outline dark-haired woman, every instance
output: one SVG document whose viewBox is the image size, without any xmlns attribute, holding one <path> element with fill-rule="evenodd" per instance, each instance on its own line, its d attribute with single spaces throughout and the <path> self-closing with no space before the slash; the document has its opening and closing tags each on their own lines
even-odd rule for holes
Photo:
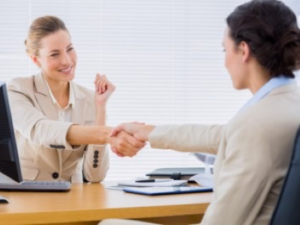
<svg viewBox="0 0 300 225">
<path fill-rule="evenodd" d="M 237 89 L 249 89 L 254 95 L 230 122 L 223 126 L 192 125 L 172 126 L 159 126 L 128 124 L 121 125 L 114 131 L 117 133 L 122 130 L 130 133 L 142 141 L 149 141 L 153 148 L 173 149 L 180 151 L 217 153 L 217 158 L 214 170 L 214 199 L 208 208 L 203 218 L 202 225 L 265 225 L 269 223 L 278 198 L 289 163 L 296 133 L 300 123 L 300 91 L 294 79 L 293 71 L 299 69 L 300 55 L 300 33 L 294 13 L 280 1 L 272 0 L 255 0 L 237 7 L 227 18 L 227 28 L 224 35 L 225 65 L 231 76 L 233 86 Z M 122 150 L 114 149 L 119 154 L 126 155 Z M 105 224 L 112 224 L 108 220 Z M 132 156 L 137 152 L 131 152 Z M 121 224 L 115 220 L 115 224 Z"/>
</svg>

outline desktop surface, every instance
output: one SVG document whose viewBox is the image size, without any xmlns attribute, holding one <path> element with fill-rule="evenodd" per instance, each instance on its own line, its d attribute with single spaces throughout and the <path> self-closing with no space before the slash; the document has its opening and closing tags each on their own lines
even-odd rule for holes
<svg viewBox="0 0 300 225">
<path fill-rule="evenodd" d="M 25 224 L 76 224 L 80 225 L 91 224 L 97 224 L 98 221 L 108 218 L 143 218 L 146 220 L 156 222 L 155 218 L 167 218 L 176 217 L 177 221 L 181 217 L 188 220 L 190 215 L 189 222 L 193 223 L 193 219 L 203 214 L 208 205 L 212 199 L 212 193 L 194 193 L 182 195 L 160 196 L 147 196 L 125 193 L 122 191 L 105 189 L 104 184 L 73 184 L 69 192 L 50 193 L 38 192 L 4 192 L 0 191 L 0 195 L 8 199 L 10 203 L 0 205 L 0 218 L 1 224 L 12 224 L 16 225 Z"/>
</svg>

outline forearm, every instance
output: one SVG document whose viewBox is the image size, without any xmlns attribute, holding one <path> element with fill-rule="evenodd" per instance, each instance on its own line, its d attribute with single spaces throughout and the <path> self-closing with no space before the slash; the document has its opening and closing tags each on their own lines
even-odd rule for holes
<svg viewBox="0 0 300 225">
<path fill-rule="evenodd" d="M 104 105 L 99 105 L 101 106 L 96 105 L 95 121 L 95 125 L 98 126 L 104 126 L 106 123 L 106 106 Z"/>
<path fill-rule="evenodd" d="M 192 152 L 204 152 L 214 154 L 216 154 L 224 131 L 225 126 L 219 125 L 165 125 L 156 127 L 149 135 L 149 141 L 152 148 L 171 149 L 179 151 Z"/>
<path fill-rule="evenodd" d="M 72 145 L 93 144 L 105 144 L 108 142 L 110 133 L 111 133 L 112 128 L 111 127 L 103 126 L 90 126 L 72 125 L 69 130 L 67 134 L 67 141 Z"/>
</svg>

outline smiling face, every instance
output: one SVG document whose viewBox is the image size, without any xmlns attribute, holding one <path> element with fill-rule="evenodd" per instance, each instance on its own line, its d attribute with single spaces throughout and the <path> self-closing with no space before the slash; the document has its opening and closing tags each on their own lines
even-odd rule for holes
<svg viewBox="0 0 300 225">
<path fill-rule="evenodd" d="M 67 31 L 63 30 L 58 31 L 50 34 L 41 39 L 40 46 L 38 56 L 31 56 L 34 63 L 40 67 L 42 72 L 46 79 L 56 82 L 67 82 L 72 80 L 75 76 L 75 72 L 77 60 L 77 55 L 75 50 L 72 45 L 70 35 Z"/>
</svg>

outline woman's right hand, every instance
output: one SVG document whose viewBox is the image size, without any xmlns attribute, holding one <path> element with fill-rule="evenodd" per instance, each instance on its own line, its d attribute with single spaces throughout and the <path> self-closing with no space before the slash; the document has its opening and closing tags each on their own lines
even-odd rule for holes
<svg viewBox="0 0 300 225">
<path fill-rule="evenodd" d="M 96 105 L 105 106 L 108 100 L 115 90 L 116 89 L 115 85 L 110 82 L 107 78 L 106 75 L 103 75 L 97 74 L 94 82 L 95 86 L 95 99 Z"/>
<path fill-rule="evenodd" d="M 141 150 L 147 144 L 143 141 L 137 140 L 136 138 L 129 134 L 123 131 L 119 131 L 119 132 L 112 137 L 112 135 L 109 139 L 108 142 L 111 146 L 111 150 L 119 156 L 121 157 L 125 156 L 132 157 L 137 154 L 137 152 Z"/>
<path fill-rule="evenodd" d="M 113 129 L 110 136 L 113 137 L 117 137 L 121 134 L 124 133 L 128 135 L 131 135 L 134 140 L 144 144 L 147 140 L 148 142 L 148 137 L 151 132 L 155 127 L 156 126 L 149 125 L 145 125 L 142 123 L 138 123 L 134 122 L 136 123 L 125 123 L 118 126 L 114 128 Z M 133 148 L 129 150 L 125 148 L 112 147 L 111 150 L 119 156 L 129 156 L 131 157 L 137 154 L 140 149 L 140 148 L 133 149 L 135 148 Z"/>
</svg>

